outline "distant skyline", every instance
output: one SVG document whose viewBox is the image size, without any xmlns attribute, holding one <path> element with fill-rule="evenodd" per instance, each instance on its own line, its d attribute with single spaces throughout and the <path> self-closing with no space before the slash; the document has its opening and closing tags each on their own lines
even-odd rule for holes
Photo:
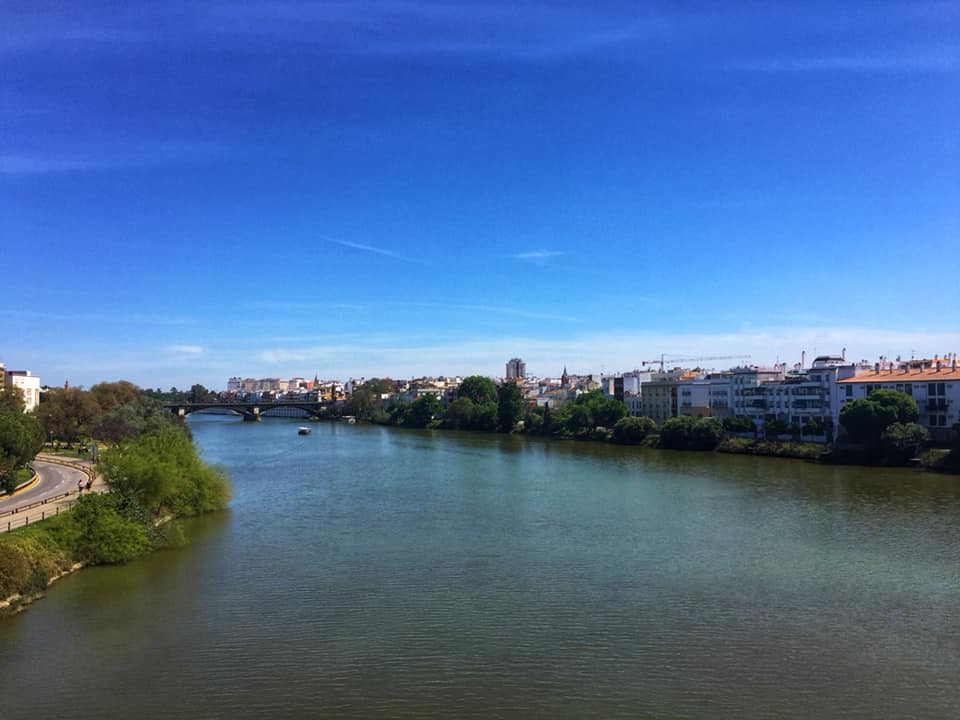
<svg viewBox="0 0 960 720">
<path fill-rule="evenodd" d="M 664 353 L 676 356 L 750 355 L 753 363 L 793 362 L 846 348 L 850 359 L 960 352 L 960 322 L 955 309 L 960 261 L 960 6 L 953 2 L 650 3 L 363 2 L 174 2 L 16 2 L 0 6 L 0 242 L 4 255 L 4 301 L 0 305 L 0 360 L 9 369 L 29 369 L 51 385 L 127 379 L 146 387 L 224 386 L 229 376 L 334 378 L 479 373 L 502 376 L 507 359 L 521 356 L 532 375 L 629 370 Z"/>
</svg>

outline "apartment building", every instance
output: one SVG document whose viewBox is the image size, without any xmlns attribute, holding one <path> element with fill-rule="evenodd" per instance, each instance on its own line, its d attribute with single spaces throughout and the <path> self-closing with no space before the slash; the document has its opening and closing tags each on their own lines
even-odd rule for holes
<svg viewBox="0 0 960 720">
<path fill-rule="evenodd" d="M 845 402 L 868 398 L 871 393 L 880 388 L 903 392 L 913 397 L 919 407 L 920 413 L 918 423 L 926 428 L 936 442 L 949 442 L 954 436 L 953 425 L 960 421 L 960 373 L 955 355 L 947 359 L 922 360 L 899 363 L 884 362 L 875 364 L 873 370 L 838 379 L 834 385 L 831 409 L 834 424 L 839 428 L 839 412 Z"/>
<path fill-rule="evenodd" d="M 25 405 L 25 412 L 29 412 L 36 408 L 40 400 L 40 380 L 38 376 L 34 376 L 30 371 L 13 370 L 4 372 L 4 386 L 10 386 L 19 390 L 24 399 Z"/>
</svg>

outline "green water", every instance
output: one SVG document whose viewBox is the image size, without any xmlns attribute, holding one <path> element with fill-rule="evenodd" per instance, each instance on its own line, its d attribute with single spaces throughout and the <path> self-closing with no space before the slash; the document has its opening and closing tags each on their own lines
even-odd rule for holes
<svg viewBox="0 0 960 720">
<path fill-rule="evenodd" d="M 312 436 L 297 436 L 295 421 L 246 424 L 230 418 L 197 417 L 190 424 L 207 459 L 227 466 L 236 492 L 229 511 L 188 523 L 189 544 L 123 567 L 88 569 L 63 581 L 27 612 L 0 622 L 0 718 L 523 717 L 818 718 L 960 718 L 960 480 L 905 471 L 823 467 L 787 460 L 691 454 L 469 434 L 416 432 L 340 424 L 316 424 Z"/>
</svg>

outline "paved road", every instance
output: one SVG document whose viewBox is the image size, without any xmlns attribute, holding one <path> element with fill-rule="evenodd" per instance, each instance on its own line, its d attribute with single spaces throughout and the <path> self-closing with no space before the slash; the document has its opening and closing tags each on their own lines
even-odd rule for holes
<svg viewBox="0 0 960 720">
<path fill-rule="evenodd" d="M 0 500 L 0 531 L 4 531 L 25 525 L 57 513 L 60 508 L 75 501 L 77 496 L 78 482 L 86 483 L 88 476 L 82 469 L 44 461 L 37 459 L 32 463 L 39 476 L 38 482 L 28 489 L 22 491 L 11 497 Z M 62 495 L 69 492 L 69 497 L 52 500 L 29 509 L 7 514 L 10 511 Z M 103 481 L 98 478 L 94 485 L 94 490 L 103 490 Z"/>
</svg>

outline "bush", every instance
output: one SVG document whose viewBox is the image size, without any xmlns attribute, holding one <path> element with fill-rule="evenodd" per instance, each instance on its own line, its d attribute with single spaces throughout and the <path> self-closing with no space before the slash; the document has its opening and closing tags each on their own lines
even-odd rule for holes
<svg viewBox="0 0 960 720">
<path fill-rule="evenodd" d="M 660 430 L 660 447 L 670 449 L 711 451 L 719 444 L 723 437 L 723 427 L 720 422 L 713 418 L 696 418 L 689 416 L 681 416 L 666 420 Z"/>
<path fill-rule="evenodd" d="M 223 473 L 208 466 L 200 459 L 190 438 L 176 427 L 171 426 L 141 436 L 104 456 L 101 462 L 101 471 L 111 488 L 134 504 L 149 509 L 155 516 L 167 512 L 177 515 L 194 515 L 222 508 L 229 498 L 229 486 Z"/>
<path fill-rule="evenodd" d="M 134 518 L 139 514 L 122 496 L 113 493 L 103 494 L 96 493 L 81 496 L 66 517 L 64 535 L 72 548 L 74 556 L 78 561 L 93 564 L 116 563 L 125 562 L 140 556 L 152 548 L 146 525 Z"/>
<path fill-rule="evenodd" d="M 929 433 L 925 428 L 915 423 L 893 423 L 882 432 L 881 439 L 885 461 L 889 464 L 903 464 L 909 459 L 917 455 L 922 448 L 929 443 L 930 438 Z"/>
<path fill-rule="evenodd" d="M 642 443 L 647 436 L 656 430 L 656 423 L 650 417 L 624 417 L 617 421 L 613 428 L 613 441 L 619 444 L 633 445 Z"/>
<path fill-rule="evenodd" d="M 4 599 L 21 591 L 24 587 L 31 570 L 30 564 L 24 554 L 19 548 L 8 545 L 0 545 L 0 600 Z"/>
</svg>

